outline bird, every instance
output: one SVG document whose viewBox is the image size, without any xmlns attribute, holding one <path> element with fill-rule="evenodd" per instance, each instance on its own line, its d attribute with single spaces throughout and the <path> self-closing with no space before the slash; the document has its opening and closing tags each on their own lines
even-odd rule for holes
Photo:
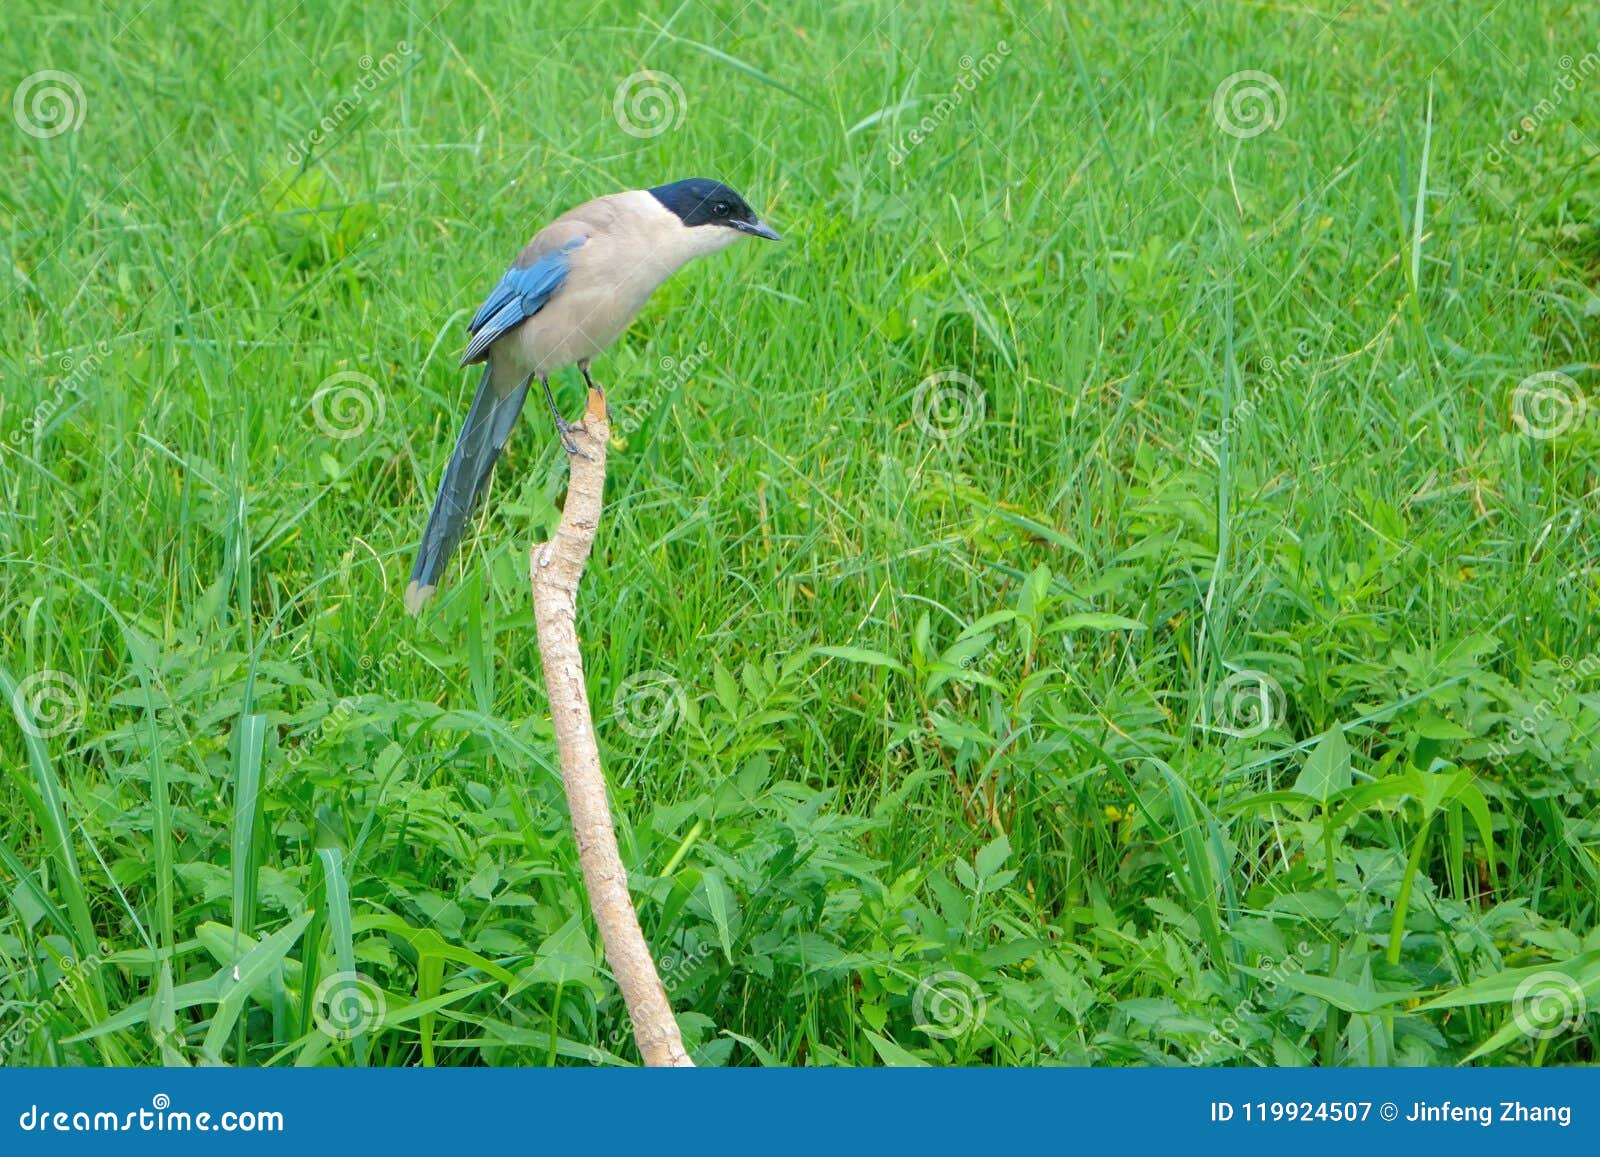
<svg viewBox="0 0 1600 1157">
<path fill-rule="evenodd" d="M 460 367 L 481 363 L 485 368 L 427 521 L 404 600 L 408 611 L 416 616 L 434 593 L 523 406 L 533 377 L 539 380 L 566 454 L 581 454 L 551 392 L 548 375 L 575 363 L 589 388 L 599 390 L 589 373 L 589 364 L 628 328 L 656 289 L 690 260 L 722 250 L 745 236 L 782 240 L 731 187 L 713 179 L 691 178 L 653 187 L 601 196 L 565 212 L 535 234 L 471 319 Z"/>
</svg>

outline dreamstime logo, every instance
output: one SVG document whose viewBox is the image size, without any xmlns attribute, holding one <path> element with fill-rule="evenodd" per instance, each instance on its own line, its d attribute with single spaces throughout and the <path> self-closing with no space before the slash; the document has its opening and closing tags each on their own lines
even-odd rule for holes
<svg viewBox="0 0 1600 1157">
<path fill-rule="evenodd" d="M 73 74 L 57 70 L 44 70 L 25 77 L 13 93 L 13 114 L 18 125 L 28 135 L 41 139 L 49 139 L 80 128 L 86 115 L 86 98 L 83 86 Z"/>
<path fill-rule="evenodd" d="M 913 995 L 912 1006 L 913 1021 L 917 1028 L 931 1037 L 948 1038 L 963 1036 L 982 1023 L 986 1012 L 986 997 L 977 982 L 964 973 L 952 970 L 939 972 L 926 977 L 919 983 Z"/>
<path fill-rule="evenodd" d="M 1492 166 L 1500 165 L 1512 149 L 1531 138 L 1577 88 L 1600 68 L 1600 46 L 1576 60 L 1570 55 L 1562 55 L 1557 62 L 1560 74 L 1550 87 L 1550 95 L 1541 99 L 1524 115 L 1518 118 L 1500 140 L 1490 147 L 1486 160 Z"/>
<path fill-rule="evenodd" d="M 1307 372 L 1307 359 L 1311 353 L 1308 341 L 1301 341 L 1293 352 L 1280 361 L 1268 355 L 1260 359 L 1253 380 L 1243 396 L 1223 419 L 1217 431 L 1200 430 L 1195 434 L 1199 449 L 1214 461 L 1219 462 L 1223 443 L 1244 427 L 1245 422 L 1258 411 L 1263 400 L 1287 381 L 1300 382 Z"/>
<path fill-rule="evenodd" d="M 942 441 L 959 438 L 984 419 L 986 408 L 985 392 L 971 376 L 958 370 L 942 370 L 926 378 L 918 385 L 913 398 L 913 412 L 916 423 L 924 435 Z"/>
<path fill-rule="evenodd" d="M 637 739 L 655 738 L 668 730 L 687 712 L 687 697 L 679 681 L 669 673 L 661 670 L 646 670 L 629 676 L 620 683 L 613 697 L 613 716 L 618 726 L 627 734 Z"/>
<path fill-rule="evenodd" d="M 1210 1064 L 1216 1051 L 1225 1047 L 1243 1052 L 1246 1047 L 1241 1035 L 1246 1021 L 1262 1014 L 1264 1001 L 1269 998 L 1285 980 L 1306 970 L 1315 947 L 1303 939 L 1297 945 L 1292 955 L 1280 961 L 1265 956 L 1259 961 L 1260 983 L 1211 1032 L 1190 1063 L 1194 1065 Z"/>
<path fill-rule="evenodd" d="M 1226 77 L 1215 90 L 1212 100 L 1212 113 L 1217 124 L 1226 134 L 1242 139 L 1249 139 L 1282 126 L 1288 112 L 1285 91 L 1277 79 L 1269 73 L 1256 70 L 1245 70 Z"/>
<path fill-rule="evenodd" d="M 300 741 L 288 747 L 285 758 L 291 767 L 295 767 L 306 758 L 315 743 L 340 730 L 354 718 L 362 697 L 376 691 L 384 680 L 414 652 L 408 641 L 400 640 L 391 652 L 375 663 L 370 655 L 362 654 L 357 663 L 362 672 L 352 693 L 340 697 L 314 730 L 305 735 Z"/>
<path fill-rule="evenodd" d="M 111 345 L 102 339 L 87 355 L 76 359 L 70 354 L 61 356 L 57 363 L 64 376 L 57 384 L 51 396 L 40 402 L 30 417 L 23 421 L 19 429 L 10 432 L 9 441 L 14 445 L 20 445 L 27 437 L 35 437 L 45 430 L 52 418 L 65 407 L 69 398 L 81 394 L 83 387 L 101 366 L 104 357 L 109 355 Z"/>
<path fill-rule="evenodd" d="M 681 84 L 669 73 L 644 70 L 629 75 L 616 88 L 613 101 L 613 114 L 620 128 L 630 135 L 643 139 L 652 138 L 680 126 L 686 117 L 687 99 Z"/>
<path fill-rule="evenodd" d="M 664 991 L 670 997 L 689 978 L 700 964 L 715 953 L 716 949 L 712 945 L 706 944 L 680 957 L 665 956 L 659 963 L 660 977 Z M 633 1039 L 636 1025 L 631 1016 L 604 1038 L 609 1048 L 614 1051 L 628 1040 Z M 597 1049 L 591 1055 L 591 1063 L 601 1063 L 601 1055 Z"/>
<path fill-rule="evenodd" d="M 102 954 L 110 955 L 111 946 L 101 941 L 98 953 L 92 953 L 80 960 L 69 957 L 60 962 L 61 976 L 52 987 L 47 1002 L 34 1005 L 0 1035 L 0 1063 L 26 1041 L 30 1035 L 42 1028 L 56 1015 L 65 1008 L 78 987 L 86 982 L 104 962 Z"/>
<path fill-rule="evenodd" d="M 1229 675 L 1214 691 L 1212 701 L 1214 715 L 1218 721 L 1213 729 L 1238 738 L 1251 738 L 1261 734 L 1286 718 L 1286 697 L 1281 685 L 1271 676 L 1259 670 L 1245 669 Z"/>
<path fill-rule="evenodd" d="M 1545 371 L 1528 376 L 1520 382 L 1513 392 L 1511 402 L 1513 421 L 1524 434 L 1539 440 L 1557 438 L 1579 424 L 1586 412 L 1588 400 L 1574 378 L 1558 371 Z"/>
<path fill-rule="evenodd" d="M 318 428 L 330 438 L 346 440 L 361 436 L 374 425 L 381 424 L 385 414 L 385 400 L 375 380 L 368 375 L 355 371 L 341 371 L 330 376 L 321 382 L 311 400 L 313 417 Z"/>
<path fill-rule="evenodd" d="M 661 358 L 659 364 L 669 388 L 677 388 L 685 384 L 710 356 L 710 350 L 705 342 L 701 342 L 695 350 L 680 361 L 669 355 Z"/>
<path fill-rule="evenodd" d="M 72 676 L 59 670 L 45 669 L 27 676 L 17 686 L 12 698 L 14 712 L 22 728 L 35 738 L 48 739 L 68 731 L 80 722 L 84 713 L 84 697 L 82 689 Z"/>
<path fill-rule="evenodd" d="M 382 1025 L 386 1012 L 386 999 L 383 989 L 369 977 L 359 972 L 336 972 L 324 978 L 315 989 L 312 1008 L 313 1018 L 318 1028 L 332 1039 L 347 1040 L 359 1034 L 375 1032 Z"/>
<path fill-rule="evenodd" d="M 101 1108 L 53 1111 L 32 1104 L 18 1116 L 18 1127 L 26 1133 L 87 1134 L 159 1133 L 164 1134 L 217 1133 L 284 1133 L 285 1127 L 284 1112 L 275 1110 L 229 1110 L 216 1114 L 209 1111 L 194 1112 L 172 1108 L 172 1098 L 164 1092 L 152 1095 L 149 1108 L 138 1108 L 123 1112 Z"/>
<path fill-rule="evenodd" d="M 1503 739 L 1491 741 L 1487 753 L 1491 763 L 1497 764 L 1515 752 L 1519 746 L 1532 743 L 1551 722 L 1559 705 L 1578 692 L 1582 684 L 1600 672 L 1600 656 L 1590 652 L 1576 661 L 1567 655 L 1560 656 L 1558 663 L 1562 673 L 1555 681 L 1556 699 L 1543 698 L 1534 705 L 1529 713 L 1511 721 L 1509 735 Z"/>
<path fill-rule="evenodd" d="M 1002 39 L 996 45 L 996 51 L 986 53 L 979 59 L 964 54 L 958 61 L 960 71 L 948 94 L 943 96 L 929 113 L 921 118 L 909 132 L 891 142 L 888 157 L 891 166 L 897 167 L 904 162 L 911 152 L 942 126 L 978 85 L 992 76 L 1012 50 L 1010 43 Z"/>
<path fill-rule="evenodd" d="M 1581 1022 L 1586 1013 L 1586 1000 L 1582 986 L 1572 977 L 1556 971 L 1542 971 L 1525 978 L 1515 991 L 1512 1004 L 1513 1020 L 1524 1034 L 1535 1039 L 1549 1039 L 1565 1033 Z"/>
<path fill-rule="evenodd" d="M 307 134 L 290 146 L 285 155 L 286 162 L 292 166 L 298 166 L 359 110 L 366 102 L 368 96 L 381 84 L 400 74 L 403 59 L 411 55 L 415 49 L 407 40 L 397 41 L 394 49 L 376 60 L 369 54 L 361 56 L 357 61 L 361 74 L 348 93 L 327 111 Z"/>
<path fill-rule="evenodd" d="M 668 355 L 659 360 L 660 375 L 652 378 L 650 392 L 623 407 L 613 426 L 613 432 L 625 436 L 640 426 L 669 393 L 686 385 L 704 366 L 711 356 L 711 348 L 702 341 L 695 349 L 681 359 Z"/>
</svg>

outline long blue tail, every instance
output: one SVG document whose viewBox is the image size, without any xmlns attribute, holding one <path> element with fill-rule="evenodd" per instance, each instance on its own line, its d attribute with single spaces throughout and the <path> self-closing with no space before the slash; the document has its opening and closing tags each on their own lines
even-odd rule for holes
<svg viewBox="0 0 1600 1157">
<path fill-rule="evenodd" d="M 495 463 L 524 404 L 532 377 L 517 380 L 495 375 L 492 359 L 485 371 L 456 446 L 448 464 L 424 532 L 405 597 L 406 609 L 415 616 L 434 592 L 447 565 L 461 539 L 478 498 L 486 486 Z"/>
</svg>

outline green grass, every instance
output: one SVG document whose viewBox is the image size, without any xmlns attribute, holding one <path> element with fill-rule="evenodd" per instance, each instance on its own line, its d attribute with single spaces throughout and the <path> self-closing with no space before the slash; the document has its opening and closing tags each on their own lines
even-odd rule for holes
<svg viewBox="0 0 1600 1157">
<path fill-rule="evenodd" d="M 544 1064 L 637 1059 L 586 912 L 533 644 L 525 551 L 557 517 L 565 461 L 538 411 L 519 428 L 443 595 L 417 623 L 399 605 L 414 543 L 476 379 L 454 369 L 467 318 L 524 239 L 557 211 L 595 195 L 695 174 L 728 179 L 787 236 L 703 261 L 670 282 L 598 371 L 617 416 L 606 513 L 579 614 L 593 702 L 639 908 L 691 1047 L 703 1064 L 1559 1064 L 1592 1062 L 1600 1035 L 1600 724 L 1595 505 L 1600 417 L 1589 411 L 1554 438 L 1524 432 L 1530 374 L 1593 394 L 1600 308 L 1597 204 L 1600 14 L 1582 3 L 921 5 L 857 3 L 373 7 L 319 0 L 289 9 L 157 0 L 135 15 L 80 1 L 7 16 L 0 89 L 52 68 L 82 85 L 82 125 L 45 138 L 0 119 L 0 696 L 1 1047 L 8 1064 Z M 622 131 L 612 102 L 640 69 L 671 75 L 682 121 L 648 138 Z M 1258 136 L 1223 131 L 1212 97 L 1242 70 L 1269 73 L 1283 98 Z"/>
</svg>

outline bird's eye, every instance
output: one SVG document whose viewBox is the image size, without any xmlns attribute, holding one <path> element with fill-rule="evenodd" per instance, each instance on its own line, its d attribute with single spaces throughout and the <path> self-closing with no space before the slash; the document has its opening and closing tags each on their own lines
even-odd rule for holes
<svg viewBox="0 0 1600 1157">
<path fill-rule="evenodd" d="M 724 201 L 718 201 L 713 206 L 713 213 L 719 217 L 725 217 L 729 215 L 731 211 L 730 205 Z"/>
</svg>

